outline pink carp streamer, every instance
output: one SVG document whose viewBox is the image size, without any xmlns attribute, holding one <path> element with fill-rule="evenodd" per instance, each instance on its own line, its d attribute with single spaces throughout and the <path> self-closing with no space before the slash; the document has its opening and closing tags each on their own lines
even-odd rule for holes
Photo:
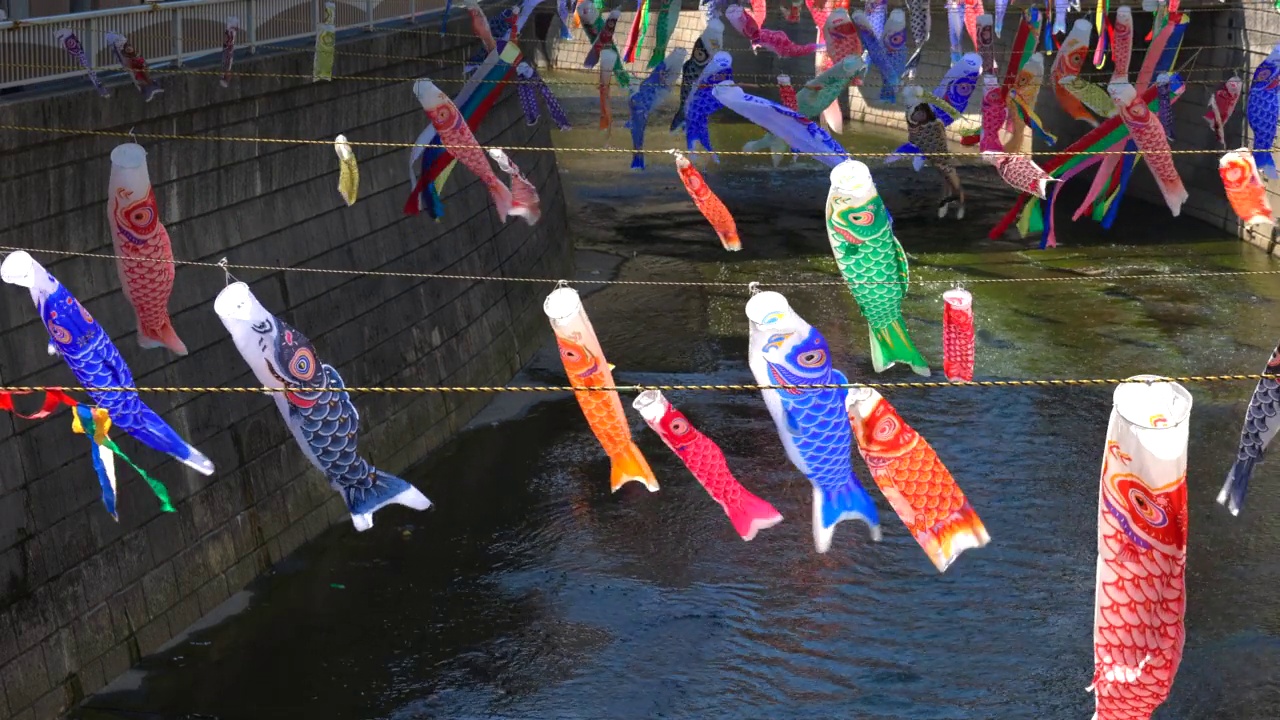
<svg viewBox="0 0 1280 720">
<path fill-rule="evenodd" d="M 134 308 L 137 319 L 138 344 L 145 349 L 164 347 L 179 355 L 187 355 L 187 349 L 174 329 L 167 308 L 175 277 L 175 268 L 169 236 L 161 221 L 146 162 L 146 152 L 139 144 L 125 143 L 112 150 L 107 209 L 117 261 L 117 268 L 125 297 Z"/>
<path fill-rule="evenodd" d="M 143 95 L 145 102 L 149 102 L 157 95 L 164 92 L 163 88 L 153 81 L 147 68 L 145 59 L 141 56 L 125 36 L 110 32 L 105 35 L 105 40 L 122 69 L 129 74 L 135 86 Z"/>
<path fill-rule="evenodd" d="M 1145 159 L 1173 216 L 1177 217 L 1188 195 L 1173 160 L 1165 132 L 1157 117 L 1152 115 L 1147 103 L 1143 102 L 1132 85 L 1125 83 L 1109 85 L 1109 92 L 1118 109 L 1121 118 Z"/>
<path fill-rule="evenodd" d="M 784 31 L 762 29 L 755 19 L 740 6 L 732 5 L 725 9 L 725 16 L 732 26 L 751 42 L 753 52 L 757 52 L 761 47 L 781 57 L 801 57 L 815 53 L 820 46 L 816 44 L 797 45 Z"/>
<path fill-rule="evenodd" d="M 536 187 L 530 182 L 511 158 L 501 149 L 494 148 L 487 151 L 489 155 L 504 173 L 510 177 L 513 202 L 511 214 L 522 218 L 530 225 L 536 224 L 540 218 L 541 213 L 539 196 Z"/>
<path fill-rule="evenodd" d="M 1004 181 L 1012 187 L 1023 192 L 1028 192 L 1042 199 L 1046 197 L 1047 184 L 1055 180 L 1028 156 L 1007 154 L 998 132 L 1005 127 L 1008 116 L 1007 90 L 993 75 L 984 75 L 984 91 L 982 103 L 982 126 L 979 146 L 984 161 L 993 166 Z"/>
<path fill-rule="evenodd" d="M 720 505 L 743 540 L 750 541 L 762 530 L 779 524 L 784 518 L 771 504 L 748 491 L 731 473 L 723 452 L 716 443 L 702 433 L 657 390 L 646 390 L 633 401 L 633 407 L 639 411 L 645 422 L 681 460 L 711 497 Z"/>
<path fill-rule="evenodd" d="M 983 5 L 982 0 L 963 0 L 964 26 L 975 48 L 979 49 L 978 23 L 978 17 L 986 13 Z"/>
<path fill-rule="evenodd" d="M 1226 145 L 1224 132 L 1226 123 L 1233 114 L 1243 89 L 1243 81 L 1237 76 L 1233 76 L 1217 89 L 1211 99 L 1207 110 L 1203 117 L 1215 134 L 1221 146 L 1225 149 Z"/>
<path fill-rule="evenodd" d="M 1128 82 L 1128 77 L 1133 44 L 1133 21 L 1131 9 L 1127 5 L 1118 7 L 1116 14 L 1116 20 L 1113 27 L 1112 40 L 1112 56 L 1114 67 L 1110 82 Z"/>
<path fill-rule="evenodd" d="M 975 327 L 971 293 L 961 288 L 955 288 L 944 293 L 942 297 L 944 305 L 943 332 L 944 374 L 950 382 L 972 382 L 975 365 Z"/>
</svg>

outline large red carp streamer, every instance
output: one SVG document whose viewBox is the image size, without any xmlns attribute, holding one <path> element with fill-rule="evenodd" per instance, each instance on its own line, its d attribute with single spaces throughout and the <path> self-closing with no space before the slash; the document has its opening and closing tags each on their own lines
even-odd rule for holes
<svg viewBox="0 0 1280 720">
<path fill-rule="evenodd" d="M 1188 439 L 1192 396 L 1177 382 L 1260 379 L 1245 410 L 1236 454 L 1217 500 L 1227 521 L 1242 512 L 1252 478 L 1280 429 L 1280 345 L 1259 375 L 1144 376 L 1124 380 L 1007 380 L 999 349 L 1009 343 L 987 334 L 1004 295 L 978 299 L 985 332 L 975 332 L 975 288 L 1027 286 L 977 284 L 1072 280 L 1076 276 L 938 280 L 941 264 L 909 254 L 913 232 L 945 236 L 965 220 L 966 197 L 991 207 L 996 189 L 1016 199 L 987 237 L 1050 263 L 1061 222 L 1110 231 L 1135 172 L 1139 183 L 1153 184 L 1165 202 L 1145 210 L 1175 217 L 1216 208 L 1224 196 L 1246 234 L 1277 234 L 1266 180 L 1279 175 L 1272 154 L 1280 125 L 1280 44 L 1267 57 L 1246 55 L 1243 66 L 1197 68 L 1182 42 L 1194 17 L 1199 38 L 1221 36 L 1217 13 L 1180 8 L 1177 0 L 1144 2 L 1142 6 L 994 0 L 992 15 L 980 0 L 705 0 L 698 11 L 678 0 L 555 0 L 563 54 L 584 78 L 578 101 L 599 119 L 591 154 L 618 176 L 648 166 L 646 191 L 676 201 L 661 209 L 711 243 L 703 217 L 726 252 L 716 282 L 696 275 L 601 281 L 642 285 L 715 287 L 715 341 L 739 349 L 727 363 L 733 385 L 641 385 L 660 374 L 654 367 L 615 368 L 604 356 L 616 337 L 675 305 L 637 294 L 628 316 L 598 314 L 599 336 L 577 291 L 562 282 L 509 275 L 508 258 L 542 250 L 522 251 L 523 230 L 498 235 L 510 251 L 488 267 L 418 275 L 409 267 L 371 275 L 462 280 L 492 289 L 487 280 L 545 295 L 543 337 L 558 356 L 556 387 L 385 387 L 391 374 L 352 359 L 349 345 L 328 348 L 354 376 L 350 391 L 336 368 L 317 357 L 317 347 L 268 306 L 297 308 L 288 294 L 319 295 L 324 290 L 284 281 L 276 270 L 343 274 L 341 269 L 222 264 L 213 286 L 184 274 L 210 266 L 218 242 L 196 235 L 176 219 L 208 212 L 208 204 L 178 205 L 208 189 L 174 191 L 175 168 L 189 167 L 172 144 L 154 164 L 163 203 L 157 202 L 146 149 L 128 141 L 81 168 L 92 185 L 107 181 L 105 203 L 89 208 L 100 222 L 105 211 L 113 251 L 102 254 L 54 249 L 60 233 L 32 231 L 30 251 L 109 258 L 134 318 L 106 329 L 72 293 L 73 286 L 96 308 L 116 280 L 84 273 L 79 257 L 43 267 L 26 250 L 10 248 L 0 264 L 0 280 L 29 294 L 39 315 L 14 343 L 46 342 L 80 385 L 0 387 L 0 406 L 14 424 L 40 421 L 64 410 L 74 434 L 84 435 L 104 508 L 119 520 L 115 459 L 136 468 L 166 511 L 174 512 L 166 487 L 125 456 L 110 435 L 121 432 L 205 476 L 215 464 L 182 436 L 209 438 L 213 409 L 166 420 L 141 399 L 139 390 L 216 394 L 215 391 L 258 391 L 275 405 L 302 453 L 290 457 L 322 471 L 360 532 L 372 527 L 377 510 L 398 522 L 432 503 L 413 485 L 378 468 L 357 451 L 359 392 L 446 392 L 447 402 L 487 391 L 571 393 L 582 415 L 573 415 L 583 445 L 594 461 L 588 482 L 613 504 L 647 503 L 650 510 L 697 483 L 730 522 L 694 489 L 707 526 L 700 529 L 742 551 L 775 552 L 787 530 L 809 527 L 824 568 L 855 558 L 867 584 L 904 571 L 884 566 L 895 551 L 916 565 L 914 572 L 933 574 L 914 549 L 917 543 L 937 573 L 947 572 L 966 550 L 982 548 L 992 541 L 975 507 L 997 493 L 1054 493 L 1042 478 L 1001 478 L 952 456 L 956 477 L 942 460 L 973 432 L 946 410 L 914 419 L 938 444 L 911 427 L 885 395 L 909 412 L 908 393 L 943 388 L 968 403 L 984 388 L 1034 386 L 1035 401 L 1052 412 L 1060 385 L 1116 384 L 1102 450 L 1098 508 L 1091 695 L 1097 720 L 1149 720 L 1169 697 L 1184 652 L 1188 550 Z M 411 118 L 420 106 L 428 123 L 409 150 L 411 192 L 403 213 L 385 218 L 385 147 L 409 147 L 376 134 L 383 125 L 325 104 L 338 118 L 288 152 L 299 160 L 331 171 L 336 152 L 338 199 L 330 177 L 303 196 L 315 202 L 288 212 L 349 223 L 367 233 L 394 223 L 443 219 L 446 182 L 459 163 L 465 169 L 448 194 L 464 216 L 462 237 L 488 237 L 514 216 L 541 234 L 565 234 L 565 202 L 554 161 L 530 162 L 540 93 L 559 129 L 570 127 L 519 32 L 543 0 L 525 0 L 489 19 L 477 0 L 465 0 L 471 57 L 433 65 L 428 79 L 335 76 L 338 4 L 321 0 L 293 33 L 310 71 L 303 80 L 394 80 L 396 113 Z M 255 96 L 270 89 L 254 73 L 233 73 L 237 42 L 253 53 L 261 19 L 208 14 L 200 51 L 208 55 L 209 69 L 182 70 L 181 38 L 174 57 L 156 50 L 155 37 L 123 22 L 116 28 L 89 23 L 38 32 L 53 43 L 58 79 L 113 104 L 113 126 L 92 131 L 60 131 L 125 138 L 130 107 L 159 123 L 156 108 L 185 93 L 171 72 L 214 76 L 221 87 Z M 739 226 L 745 200 L 732 195 L 743 167 L 774 167 L 788 154 L 786 170 L 771 171 L 772 192 L 790 193 L 815 230 L 798 280 L 775 281 L 794 296 L 757 287 L 732 289 L 731 276 L 770 260 L 741 250 L 776 227 L 774 220 Z M 200 331 L 216 314 L 251 371 L 253 387 L 198 387 L 199 353 L 172 366 L 187 350 L 169 312 L 180 264 L 179 304 L 185 310 L 200 292 L 213 306 L 179 315 L 180 326 L 202 348 L 214 340 Z M 850 114 L 892 118 L 907 141 L 891 153 L 864 156 L 845 151 L 843 102 L 855 100 Z M 751 391 L 732 411 L 772 420 L 776 433 L 752 437 L 743 425 L 719 425 L 684 390 Z M 318 331 L 348 322 L 343 282 L 329 285 L 333 298 L 295 321 Z M 897 160 L 939 174 L 940 195 L 886 183 Z M 738 114 L 766 132 L 721 160 L 709 150 L 736 137 L 727 127 Z M 130 360 L 147 362 L 146 375 L 176 379 L 140 388 L 109 331 L 137 336 Z M 20 351 L 0 368 L 7 381 L 44 383 L 46 368 Z M 625 96 L 632 147 L 610 147 L 614 81 Z M 778 81 L 735 83 L 726 23 L 740 34 L 732 49 Z M 1082 651 L 1089 598 L 1077 582 L 1062 585 Z M 441 344 L 432 318 L 413 320 L 417 341 L 406 355 L 415 362 Z M 261 141 L 295 143 L 285 138 L 214 137 L 216 130 L 195 139 L 252 145 L 246 167 L 275 146 Z M 926 204 L 944 222 L 926 232 L 894 215 Z M 812 516 L 786 525 L 778 507 L 798 494 L 812 499 Z M 826 173 L 829 180 L 825 209 L 821 197 L 805 196 L 797 174 Z M 856 474 L 865 469 L 902 525 L 882 523 L 877 500 Z M 1180 152 L 1216 159 L 1222 194 L 1207 201 L 1192 194 L 1220 192 L 1211 168 L 1183 165 Z M 750 443 L 764 444 L 776 452 L 773 468 L 739 454 Z M 386 327 L 355 328 L 354 338 L 379 345 L 395 334 Z M 254 289 L 230 276 L 228 267 L 272 271 L 252 279 Z M 1073 177 L 1081 193 L 1055 217 L 1055 205 Z M 1083 685 L 1089 672 L 1083 653 L 1066 669 Z M 50 430 L 40 438 L 85 450 L 80 440 Z M 683 142 L 690 156 L 672 149 L 673 165 L 645 161 Z M 186 251 L 176 261 L 162 208 Z M 984 510 L 993 528 L 1010 527 L 1018 519 Z M 938 289 L 921 295 L 911 265 Z M 1093 483 L 1087 467 L 1060 482 Z M 308 85 L 312 93 L 332 93 L 347 83 Z M 1002 562 L 994 549 L 964 562 Z M 1199 104 L 1175 131 L 1175 111 Z M 942 353 L 941 377 L 923 355 Z M 240 247 L 235 227 L 225 228 L 227 247 Z M 1040 117 L 1056 116 L 1061 143 Z M 371 398 L 366 408 L 386 414 L 390 405 Z M 813 252 L 825 229 L 830 254 Z M 11 31 L 30 32 L 37 25 L 13 20 Z M 987 429 L 989 443 L 1018 442 Z M 458 313 L 478 315 L 462 294 Z M 633 288 L 674 295 L 686 288 Z M 142 134 L 167 141 L 195 136 Z M 650 329 L 655 346 L 669 336 Z M 838 293 L 819 299 L 816 286 Z"/>
<path fill-rule="evenodd" d="M 1182 656 L 1186 602 L 1185 576 L 1188 523 L 1186 472 L 1191 396 L 1182 386 L 1154 376 L 1135 376 L 1140 382 L 1121 384 L 1115 392 L 1103 453 L 1098 514 L 1098 550 L 1094 621 L 1095 670 L 1090 690 L 1096 694 L 1096 720 L 1146 720 L 1168 696 Z"/>
</svg>

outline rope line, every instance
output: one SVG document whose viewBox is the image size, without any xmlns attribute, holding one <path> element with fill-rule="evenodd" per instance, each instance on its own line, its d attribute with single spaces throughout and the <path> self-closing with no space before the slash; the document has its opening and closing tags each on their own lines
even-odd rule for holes
<svg viewBox="0 0 1280 720">
<path fill-rule="evenodd" d="M 218 70 L 200 70 L 165 66 L 148 71 L 153 75 L 160 76 L 183 75 L 221 77 L 225 75 L 248 78 L 295 79 L 311 81 L 315 78 L 311 73 L 285 73 L 233 70 L 228 73 Z M 572 87 L 576 86 L 597 88 L 600 82 L 589 80 L 563 80 L 555 78 L 544 78 L 535 80 L 511 79 L 432 78 L 431 82 L 438 84 L 464 84 L 472 81 L 478 84 L 540 85 Z M 425 76 L 420 73 L 413 76 L 351 75 L 332 75 L 331 80 L 391 84 L 413 81 Z M 75 70 L 63 65 L 48 63 L 7 63 L 11 67 L 58 70 Z M 736 86 L 746 88 L 771 89 L 778 86 L 776 82 L 735 82 Z M 1224 81 L 1220 79 L 1196 79 L 1186 78 L 1181 81 L 1187 85 L 1219 85 Z M 1193 68 L 1182 72 L 1241 71 L 1241 67 L 1217 67 Z M 595 74 L 599 71 L 579 68 L 557 68 L 557 72 L 563 70 Z M 943 79 L 942 75 L 918 76 L 914 80 L 939 81 Z M 807 78 L 793 78 L 792 87 L 802 89 Z M 763 76 L 768 74 L 741 74 L 734 77 L 744 77 L 752 75 Z M 119 79 L 124 80 L 124 71 L 116 68 L 121 74 Z M 419 58 L 427 62 L 438 62 L 434 59 Z M 1248 95 L 1247 87 L 1242 95 Z M 704 88 L 712 85 L 699 85 Z"/>
<path fill-rule="evenodd" d="M 783 390 L 873 389 L 882 390 L 905 389 L 1045 387 L 1104 386 L 1123 384 L 1152 384 L 1158 382 L 1173 382 L 1184 384 L 1253 381 L 1276 377 L 1264 374 L 1230 374 L 1163 377 L 1155 379 L 1109 378 L 1087 378 L 992 380 L 961 382 L 939 381 L 923 381 L 807 384 L 801 385 L 731 384 L 641 384 L 592 387 L 553 386 L 434 386 L 368 387 L 346 387 L 341 389 L 350 393 L 372 394 L 529 393 L 592 392 L 695 391 L 720 392 Z M 244 386 L 113 386 L 91 387 L 63 386 L 0 386 L 0 392 L 19 394 L 53 391 L 70 392 L 112 392 L 214 394 L 265 394 L 281 392 L 309 392 L 315 388 L 287 386 L 276 388 Z"/>
<path fill-rule="evenodd" d="M 189 135 L 170 133 L 155 133 L 0 124 L 0 130 L 54 133 L 60 134 L 159 140 L 307 145 L 332 145 L 334 141 L 325 139 L 234 136 Z M 1022 152 L 992 152 L 980 153 L 976 150 L 971 152 L 926 153 L 892 152 L 867 153 L 863 152 L 789 152 L 785 154 L 802 157 L 833 157 L 880 159 L 889 157 L 960 158 L 979 159 L 991 156 L 1026 157 L 1052 157 L 1062 153 L 1050 151 Z M 655 149 L 519 146 L 497 145 L 447 145 L 446 149 L 469 149 L 559 153 L 564 152 L 587 153 L 665 155 L 673 151 Z M 1080 151 L 1072 154 L 1084 156 L 1199 155 L 1222 155 L 1225 151 L 1221 149 L 1171 149 L 1154 153 L 1140 151 Z M 408 148 L 440 146 L 424 143 L 348 140 L 348 144 L 354 147 Z M 680 150 L 684 155 L 710 155 L 771 157 L 773 153 L 768 151 L 697 150 Z"/>
<path fill-rule="evenodd" d="M 711 281 L 660 281 L 551 278 L 547 277 L 494 276 L 365 270 L 252 265 L 156 258 L 127 257 L 111 254 L 10 246 L 0 246 L 0 251 L 38 253 L 109 260 L 125 260 L 208 268 L 219 270 L 249 270 L 267 272 L 295 272 L 396 278 L 553 284 L 561 283 L 595 285 L 647 286 L 751 289 L 752 285 L 795 288 L 812 287 L 847 287 L 851 285 L 899 285 L 902 281 L 790 281 L 784 280 L 737 282 Z M 911 281 L 921 285 L 963 285 L 1050 282 L 1107 282 L 1121 280 L 1159 280 L 1280 275 L 1278 270 L 1215 271 L 1187 273 L 1158 273 L 1115 275 L 1077 275 L 1057 277 L 946 279 Z"/>
</svg>

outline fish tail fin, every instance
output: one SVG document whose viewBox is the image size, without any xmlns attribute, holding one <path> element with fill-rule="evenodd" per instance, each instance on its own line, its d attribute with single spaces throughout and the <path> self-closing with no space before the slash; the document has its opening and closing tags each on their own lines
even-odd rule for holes
<svg viewBox="0 0 1280 720">
<path fill-rule="evenodd" d="M 940 572 L 944 572 L 965 550 L 983 547 L 990 541 L 990 537 L 978 515 L 969 503 L 965 502 L 961 508 L 930 531 L 932 543 L 936 543 L 936 547 L 925 547 L 926 551 Z"/>
<path fill-rule="evenodd" d="M 633 157 L 630 168 L 634 169 L 645 169 L 645 162 L 642 154 L 637 152 L 633 154 Z"/>
<path fill-rule="evenodd" d="M 632 441 L 619 454 L 610 456 L 611 464 L 611 475 L 610 479 L 611 491 L 615 492 L 627 482 L 643 482 L 650 492 L 656 492 L 660 487 L 647 461 L 637 446 Z"/>
<path fill-rule="evenodd" d="M 780 523 L 784 517 L 768 502 L 749 492 L 744 489 L 739 504 L 732 508 L 726 506 L 725 510 L 735 529 L 745 542 L 752 540 L 760 530 L 766 529 Z"/>
<path fill-rule="evenodd" d="M 1253 151 L 1253 157 L 1257 165 L 1260 172 L 1270 179 L 1280 179 L 1280 171 L 1278 171 L 1270 150 L 1257 150 Z"/>
<path fill-rule="evenodd" d="M 486 183 L 492 198 L 499 217 L 502 222 L 506 221 L 514 205 L 514 200 L 510 189 L 495 177 L 491 182 Z"/>
<path fill-rule="evenodd" d="M 154 332 L 150 332 L 144 329 L 140 322 L 138 326 L 137 333 L 138 344 L 145 349 L 151 349 L 163 347 L 168 349 L 178 355 L 183 356 L 188 355 L 188 350 L 177 334 L 170 319 L 166 318 L 164 324 Z"/>
<path fill-rule="evenodd" d="M 930 372 L 927 362 L 914 345 L 905 326 L 903 319 L 899 317 L 887 327 L 879 331 L 870 326 L 870 345 L 873 365 L 876 372 L 882 372 L 896 363 L 901 362 L 909 365 L 916 374 L 929 376 Z"/>
<path fill-rule="evenodd" d="M 344 488 L 342 494 L 351 515 L 353 524 L 358 531 L 364 531 L 373 527 L 373 514 L 381 508 L 391 504 L 400 504 L 415 510 L 424 510 L 431 506 L 429 499 L 416 488 L 404 480 L 372 467 L 373 479 L 371 487 L 367 488 L 358 487 Z"/>
<path fill-rule="evenodd" d="M 867 524 L 870 529 L 872 540 L 878 542 L 882 539 L 876 506 L 864 489 L 851 477 L 850 481 L 832 489 L 815 487 L 813 499 L 813 530 L 816 550 L 820 553 L 825 553 L 830 549 L 836 525 L 843 520 L 854 519 L 860 520 Z"/>
<path fill-rule="evenodd" d="M 153 449 L 171 456 L 200 473 L 207 476 L 213 473 L 214 465 L 208 458 L 181 438 L 163 419 L 148 407 L 142 405 L 135 421 L 126 426 L 120 423 L 120 418 L 116 418 L 116 422 L 130 435 Z"/>
<path fill-rule="evenodd" d="M 734 252 L 742 250 L 742 246 L 740 238 L 736 231 L 726 231 L 722 233 L 719 233 L 723 248 L 728 251 Z"/>
<path fill-rule="evenodd" d="M 1257 459 L 1251 458 L 1242 458 L 1237 460 L 1230 469 L 1225 482 L 1217 498 L 1217 502 L 1226 506 L 1233 515 L 1238 515 L 1243 506 L 1244 500 L 1255 465 Z"/>
</svg>

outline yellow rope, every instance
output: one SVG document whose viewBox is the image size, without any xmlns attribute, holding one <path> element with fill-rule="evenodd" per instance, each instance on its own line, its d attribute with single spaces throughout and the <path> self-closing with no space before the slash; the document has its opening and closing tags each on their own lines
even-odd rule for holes
<svg viewBox="0 0 1280 720">
<path fill-rule="evenodd" d="M 709 391 L 730 392 L 741 391 L 845 389 L 873 388 L 879 390 L 910 389 L 1104 386 L 1123 384 L 1151 384 L 1155 382 L 1174 382 L 1183 384 L 1252 381 L 1278 378 L 1274 375 L 1252 374 L 1232 374 L 1171 377 L 1160 377 L 1156 379 L 1100 378 L 999 380 L 963 382 L 935 381 L 913 381 L 878 383 L 839 383 L 796 385 L 729 384 L 644 384 L 597 387 L 547 386 L 415 386 L 393 387 L 347 387 L 341 389 L 351 393 L 391 394 L 458 393 L 507 393 L 522 392 L 541 393 L 564 392 L 640 392 L 648 390 L 671 391 Z M 57 386 L 0 386 L 0 391 L 20 394 L 55 390 L 66 392 L 208 393 L 229 394 L 291 392 L 314 392 L 316 388 L 294 387 L 269 388 L 265 387 L 107 386 L 93 388 Z"/>
<path fill-rule="evenodd" d="M 6 124 L 0 124 L 0 130 L 57 133 L 61 134 L 160 140 L 311 145 L 331 146 L 334 141 L 327 139 L 192 135 L 185 134 L 61 128 Z M 900 153 L 896 152 L 866 153 L 828 151 L 824 152 L 790 152 L 786 154 L 805 157 L 885 158 L 891 156 L 937 158 L 960 158 L 981 159 L 987 156 L 1032 157 L 1060 155 L 1061 151 L 1019 152 L 992 152 Z M 653 149 L 520 146 L 498 145 L 446 145 L 446 149 L 468 149 L 558 153 L 563 152 L 617 154 L 636 154 L 663 155 L 672 151 Z M 1072 154 L 1086 156 L 1165 155 L 1221 155 L 1224 151 L 1220 149 L 1189 149 L 1162 151 L 1156 153 L 1137 151 L 1080 151 Z M 441 146 L 422 143 L 348 140 L 348 144 L 354 147 L 407 148 Z M 685 155 L 709 155 L 770 157 L 774 154 L 768 151 L 680 150 Z"/>
<path fill-rule="evenodd" d="M 220 270 L 247 270 L 267 272 L 295 272 L 396 278 L 553 284 L 558 283 L 598 285 L 612 285 L 750 289 L 752 285 L 767 287 L 847 287 L 851 285 L 901 285 L 901 280 L 812 281 L 808 282 L 777 280 L 742 282 L 708 281 L 668 281 L 573 279 L 542 277 L 495 276 L 321 268 L 265 266 L 141 257 L 127 257 L 111 254 L 10 246 L 0 246 L 0 251 L 37 253 L 108 260 L 125 260 L 208 268 Z M 1274 275 L 1280 274 L 1278 270 L 1215 271 L 1184 273 L 1161 273 L 1110 275 L 1075 275 L 1059 277 L 993 278 L 960 278 L 912 281 L 922 285 L 963 285 L 1050 282 L 1108 282 L 1122 280 L 1161 280 Z"/>
</svg>

